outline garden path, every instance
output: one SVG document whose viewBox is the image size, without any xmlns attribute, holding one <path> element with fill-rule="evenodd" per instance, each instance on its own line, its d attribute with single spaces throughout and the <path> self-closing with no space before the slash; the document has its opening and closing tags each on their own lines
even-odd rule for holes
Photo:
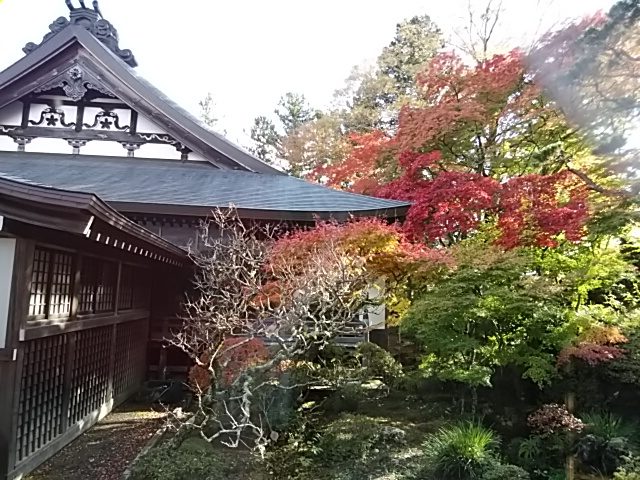
<svg viewBox="0 0 640 480">
<path fill-rule="evenodd" d="M 27 480 L 120 480 L 125 470 L 160 427 L 166 415 L 164 411 L 153 411 L 148 404 L 144 405 L 130 403 L 119 407 L 24 479 Z"/>
</svg>

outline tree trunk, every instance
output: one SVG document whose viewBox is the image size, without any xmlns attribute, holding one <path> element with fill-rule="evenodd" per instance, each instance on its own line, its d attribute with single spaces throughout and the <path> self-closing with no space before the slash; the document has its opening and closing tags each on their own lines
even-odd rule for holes
<svg viewBox="0 0 640 480">
<path fill-rule="evenodd" d="M 570 452 L 567 453 L 565 467 L 567 480 L 575 480 L 575 456 Z M 565 404 L 567 409 L 569 413 L 573 413 L 575 409 L 575 392 L 570 391 L 565 394 Z M 570 433 L 570 442 L 572 442 L 574 435 Z"/>
<path fill-rule="evenodd" d="M 471 390 L 471 416 L 474 417 L 476 416 L 478 404 L 478 396 L 477 387 L 472 385 Z"/>
</svg>

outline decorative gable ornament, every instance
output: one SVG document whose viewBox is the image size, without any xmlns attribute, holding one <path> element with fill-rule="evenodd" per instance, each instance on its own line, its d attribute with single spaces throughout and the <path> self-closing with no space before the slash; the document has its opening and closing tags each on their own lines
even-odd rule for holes
<svg viewBox="0 0 640 480">
<path fill-rule="evenodd" d="M 76 102 L 82 99 L 89 90 L 94 90 L 111 97 L 115 98 L 114 94 L 102 86 L 98 79 L 79 63 L 78 62 L 53 79 L 35 90 L 34 93 L 41 93 L 58 87 L 63 89 L 68 98 Z"/>
<path fill-rule="evenodd" d="M 137 63 L 131 49 L 119 49 L 119 39 L 118 32 L 112 24 L 103 18 L 98 5 L 98 1 L 94 0 L 93 5 L 93 9 L 86 8 L 84 0 L 80 0 L 80 8 L 73 7 L 71 0 L 65 0 L 70 12 L 70 18 L 60 17 L 53 22 L 49 27 L 50 32 L 45 35 L 42 41 L 38 44 L 29 41 L 22 50 L 28 55 L 37 49 L 48 40 L 58 33 L 71 25 L 81 26 L 90 32 L 116 55 L 127 64 L 132 67 L 136 67 Z"/>
</svg>

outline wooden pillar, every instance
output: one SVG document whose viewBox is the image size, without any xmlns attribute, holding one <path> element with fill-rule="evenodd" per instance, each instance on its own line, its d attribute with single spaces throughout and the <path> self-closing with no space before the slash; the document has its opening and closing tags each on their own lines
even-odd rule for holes
<svg viewBox="0 0 640 480">
<path fill-rule="evenodd" d="M 22 352 L 20 346 L 19 330 L 23 327 L 28 311 L 30 275 L 33 247 L 32 242 L 14 238 L 0 238 L 0 328 L 1 332 L 0 337 L 0 480 L 5 480 L 15 465 L 16 451 L 16 427 L 21 378 Z"/>
</svg>

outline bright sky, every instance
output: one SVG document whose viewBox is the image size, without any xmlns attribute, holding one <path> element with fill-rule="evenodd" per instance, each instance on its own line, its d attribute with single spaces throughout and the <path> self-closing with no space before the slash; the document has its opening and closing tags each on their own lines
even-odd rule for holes
<svg viewBox="0 0 640 480">
<path fill-rule="evenodd" d="M 373 59 L 392 38 L 397 23 L 413 15 L 428 14 L 447 34 L 464 23 L 467 0 L 282 0 L 100 0 L 102 13 L 119 31 L 121 48 L 132 49 L 139 63 L 138 71 L 177 102 L 197 114 L 197 101 L 211 91 L 216 102 L 222 127 L 228 131 L 230 139 L 247 146 L 246 134 L 255 115 L 271 114 L 280 96 L 287 91 L 303 92 L 313 105 L 320 108 L 328 104 L 335 89 L 340 88 L 354 65 Z M 505 11 L 499 33 L 504 43 L 513 44 L 525 41 L 568 18 L 580 16 L 610 7 L 614 0 L 503 0 Z M 30 41 L 39 43 L 53 20 L 68 13 L 64 0 L 0 0 L 0 69 L 7 67 L 22 55 L 21 48 Z M 487 0 L 470 0 L 475 9 L 483 7 Z"/>
</svg>

